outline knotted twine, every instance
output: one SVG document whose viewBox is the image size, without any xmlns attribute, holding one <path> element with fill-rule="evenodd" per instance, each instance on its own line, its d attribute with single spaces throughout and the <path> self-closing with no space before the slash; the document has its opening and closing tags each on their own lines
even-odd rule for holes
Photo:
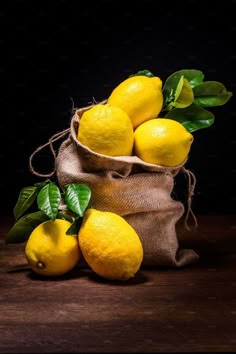
<svg viewBox="0 0 236 354">
<path fill-rule="evenodd" d="M 196 183 L 196 179 L 193 173 L 184 167 L 185 163 L 175 167 L 167 167 L 146 163 L 136 156 L 127 156 L 111 157 L 96 153 L 80 143 L 77 138 L 80 119 L 84 111 L 92 106 L 75 109 L 71 121 L 70 127 L 52 136 L 47 143 L 37 148 L 30 157 L 29 162 L 30 172 L 37 176 L 50 178 L 55 174 L 62 191 L 69 183 L 84 183 L 91 189 L 91 204 L 93 208 L 103 211 L 107 211 L 116 213 L 123 217 L 137 232 L 142 242 L 144 250 L 144 256 L 143 265 L 179 267 L 195 262 L 199 257 L 197 253 L 190 249 L 180 249 L 176 232 L 176 223 L 183 216 L 185 209 L 182 203 L 173 199 L 171 195 L 174 185 L 174 177 L 182 171 L 188 178 L 188 188 L 187 209 L 184 221 L 185 227 L 189 230 L 197 227 L 197 220 L 191 208 L 192 199 Z M 42 174 L 35 171 L 32 163 L 34 155 L 49 145 L 54 161 L 54 168 L 50 173 Z M 57 154 L 53 146 L 56 141 L 67 136 L 61 144 Z M 188 222 L 191 215 L 193 219 L 193 226 L 189 227 Z"/>
</svg>

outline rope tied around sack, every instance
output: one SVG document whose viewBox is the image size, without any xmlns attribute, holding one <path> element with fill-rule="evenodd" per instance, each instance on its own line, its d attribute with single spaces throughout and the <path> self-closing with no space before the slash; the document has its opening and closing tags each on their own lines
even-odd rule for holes
<svg viewBox="0 0 236 354">
<path fill-rule="evenodd" d="M 50 138 L 49 138 L 48 142 L 38 147 L 31 155 L 29 159 L 29 164 L 30 172 L 35 175 L 39 177 L 51 177 L 55 174 L 56 170 L 55 162 L 56 160 L 56 152 L 53 146 L 53 143 L 65 136 L 70 132 L 70 128 L 68 128 L 56 134 L 55 134 Z M 46 174 L 42 174 L 36 171 L 33 166 L 32 162 L 34 157 L 39 151 L 43 150 L 43 149 L 48 146 L 49 146 L 54 160 L 54 167 L 52 171 L 50 173 Z"/>
<path fill-rule="evenodd" d="M 194 174 L 194 173 L 182 166 L 181 170 L 184 172 L 188 179 L 188 188 L 187 207 L 187 211 L 185 216 L 184 223 L 185 228 L 189 231 L 193 230 L 192 229 L 189 225 L 188 222 L 190 215 L 192 216 L 193 220 L 193 228 L 196 229 L 198 225 L 197 219 L 191 207 L 192 201 L 192 197 L 193 197 L 196 184 L 196 178 Z"/>
</svg>

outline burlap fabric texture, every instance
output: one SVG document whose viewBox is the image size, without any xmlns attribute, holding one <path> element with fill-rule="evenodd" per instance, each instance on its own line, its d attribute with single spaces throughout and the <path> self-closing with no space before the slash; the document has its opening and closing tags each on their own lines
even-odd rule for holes
<svg viewBox="0 0 236 354">
<path fill-rule="evenodd" d="M 70 128 L 61 133 L 57 134 L 48 141 L 55 158 L 55 171 L 58 183 L 62 189 L 69 183 L 83 183 L 91 188 L 91 203 L 92 207 L 102 211 L 114 212 L 122 216 L 137 232 L 142 242 L 144 250 L 143 266 L 156 266 L 179 267 L 195 262 L 199 257 L 197 253 L 190 249 L 180 249 L 176 232 L 176 223 L 183 215 L 185 211 L 182 203 L 173 199 L 171 195 L 174 185 L 174 177 L 183 169 L 187 171 L 183 166 L 171 168 L 146 163 L 135 156 L 113 157 L 106 156 L 96 153 L 79 143 L 77 136 L 80 118 L 85 110 L 92 106 L 88 106 L 74 111 L 71 121 Z M 69 134 L 60 145 L 57 155 L 52 147 L 52 143 L 67 134 Z M 33 171 L 32 162 L 33 154 L 30 160 L 31 171 Z"/>
</svg>

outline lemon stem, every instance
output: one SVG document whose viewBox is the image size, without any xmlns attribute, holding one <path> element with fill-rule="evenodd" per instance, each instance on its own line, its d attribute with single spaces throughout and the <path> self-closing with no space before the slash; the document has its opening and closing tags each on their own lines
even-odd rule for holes
<svg viewBox="0 0 236 354">
<path fill-rule="evenodd" d="M 40 262 L 37 262 L 36 266 L 41 269 L 44 269 L 45 267 L 44 263 L 43 263 L 39 261 Z"/>
</svg>

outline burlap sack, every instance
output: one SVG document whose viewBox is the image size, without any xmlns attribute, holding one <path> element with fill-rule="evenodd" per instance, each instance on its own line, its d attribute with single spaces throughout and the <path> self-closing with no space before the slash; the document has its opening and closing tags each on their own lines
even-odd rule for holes
<svg viewBox="0 0 236 354">
<path fill-rule="evenodd" d="M 171 195 L 174 185 L 174 178 L 183 166 L 171 168 L 145 163 L 136 156 L 124 157 L 111 157 L 98 154 L 92 151 L 78 142 L 77 137 L 79 126 L 79 120 L 83 112 L 90 107 L 76 110 L 72 118 L 69 135 L 61 144 L 56 158 L 55 169 L 59 185 L 63 189 L 68 183 L 83 183 L 89 186 L 92 192 L 91 205 L 98 210 L 114 212 L 122 216 L 131 224 L 138 234 L 142 242 L 144 250 L 144 256 L 143 265 L 154 266 L 161 266 L 180 267 L 195 262 L 199 256 L 191 249 L 180 249 L 176 233 L 176 223 L 184 213 L 184 207 L 182 203 L 172 199 Z"/>
</svg>

